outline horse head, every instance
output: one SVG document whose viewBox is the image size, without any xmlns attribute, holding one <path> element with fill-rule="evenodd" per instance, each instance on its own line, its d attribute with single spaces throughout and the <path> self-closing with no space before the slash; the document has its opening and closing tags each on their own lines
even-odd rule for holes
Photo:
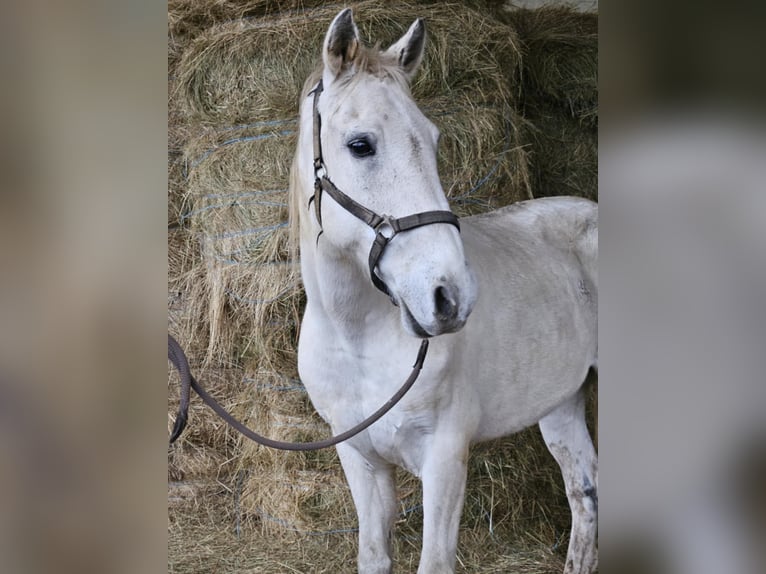
<svg viewBox="0 0 766 574">
<path fill-rule="evenodd" d="M 316 201 L 310 215 L 302 214 L 301 227 L 309 225 L 308 235 L 314 237 L 317 250 L 333 251 L 338 261 L 350 262 L 365 273 L 399 307 L 402 325 L 409 334 L 418 337 L 429 337 L 462 329 L 477 299 L 476 280 L 467 264 L 456 218 L 451 213 L 437 172 L 438 129 L 420 110 L 410 95 L 410 84 L 424 56 L 425 24 L 418 18 L 402 38 L 385 50 L 363 47 L 350 8 L 339 13 L 329 27 L 323 46 L 321 75 L 310 78 L 311 90 L 303 100 L 301 123 L 301 140 L 296 158 L 307 202 Z M 370 250 L 376 239 L 384 244 L 374 261 Z M 399 233 L 398 224 L 415 220 L 421 222 Z M 332 200 L 321 192 L 334 190 Z M 307 199 L 313 184 L 314 195 Z"/>
</svg>

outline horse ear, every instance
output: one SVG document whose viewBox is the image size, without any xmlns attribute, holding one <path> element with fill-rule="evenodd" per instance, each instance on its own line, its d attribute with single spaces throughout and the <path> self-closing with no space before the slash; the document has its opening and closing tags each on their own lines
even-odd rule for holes
<svg viewBox="0 0 766 574">
<path fill-rule="evenodd" d="M 347 8 L 340 12 L 334 19 L 329 28 L 325 39 L 323 51 L 323 59 L 326 71 L 330 72 L 332 79 L 336 78 L 353 60 L 357 52 L 360 43 L 358 30 L 354 21 L 351 8 Z"/>
<path fill-rule="evenodd" d="M 424 52 L 426 32 L 425 29 L 425 21 L 419 18 L 413 22 L 406 34 L 394 44 L 388 48 L 387 53 L 396 58 L 407 77 L 411 80 L 416 73 L 423 58 Z"/>
</svg>

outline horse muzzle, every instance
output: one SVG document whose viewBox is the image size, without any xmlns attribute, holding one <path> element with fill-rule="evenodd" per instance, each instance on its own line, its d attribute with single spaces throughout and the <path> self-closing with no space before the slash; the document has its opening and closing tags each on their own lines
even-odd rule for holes
<svg viewBox="0 0 766 574">
<path fill-rule="evenodd" d="M 412 335 L 419 338 L 424 338 L 457 332 L 463 328 L 474 307 L 477 297 L 476 281 L 470 270 L 466 270 L 466 276 L 462 284 L 452 281 L 442 280 L 437 282 L 430 292 L 429 296 L 423 298 L 418 306 L 412 300 L 409 305 L 405 300 L 400 300 L 403 327 Z"/>
</svg>

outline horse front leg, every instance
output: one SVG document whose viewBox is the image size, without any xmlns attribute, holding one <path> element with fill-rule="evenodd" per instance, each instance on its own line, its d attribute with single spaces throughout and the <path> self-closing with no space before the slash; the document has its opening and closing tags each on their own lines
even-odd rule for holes
<svg viewBox="0 0 766 574">
<path fill-rule="evenodd" d="M 456 557 L 458 534 L 465 492 L 467 473 L 468 443 L 460 438 L 436 435 L 430 448 L 421 474 L 423 490 L 424 520 L 423 527 L 423 545 L 418 574 L 450 574 L 454 572 Z"/>
<path fill-rule="evenodd" d="M 392 570 L 391 547 L 392 528 L 396 514 L 397 504 L 394 469 L 390 464 L 378 459 L 373 460 L 366 457 L 347 442 L 336 446 L 352 495 L 358 516 L 359 533 L 358 570 L 359 574 L 390 574 Z"/>
</svg>

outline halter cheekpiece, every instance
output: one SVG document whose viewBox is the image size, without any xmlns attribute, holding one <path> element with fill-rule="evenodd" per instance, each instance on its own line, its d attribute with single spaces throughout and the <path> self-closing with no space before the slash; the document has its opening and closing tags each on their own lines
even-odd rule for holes
<svg viewBox="0 0 766 574">
<path fill-rule="evenodd" d="M 380 215 L 360 204 L 337 188 L 327 175 L 321 149 L 321 118 L 318 108 L 318 100 L 323 88 L 322 79 L 308 95 L 313 95 L 313 143 L 314 159 L 313 163 L 315 179 L 314 184 L 314 193 L 309 200 L 309 209 L 313 201 L 317 221 L 320 227 L 320 236 L 322 232 L 321 200 L 323 191 L 329 194 L 340 206 L 373 229 L 376 234 L 368 258 L 369 271 L 372 282 L 379 290 L 389 296 L 392 302 L 396 305 L 394 298 L 384 282 L 377 274 L 375 269 L 388 243 L 399 233 L 427 225 L 439 223 L 452 224 L 460 231 L 458 217 L 450 211 L 438 210 L 422 212 L 398 218 L 385 215 Z"/>
</svg>

